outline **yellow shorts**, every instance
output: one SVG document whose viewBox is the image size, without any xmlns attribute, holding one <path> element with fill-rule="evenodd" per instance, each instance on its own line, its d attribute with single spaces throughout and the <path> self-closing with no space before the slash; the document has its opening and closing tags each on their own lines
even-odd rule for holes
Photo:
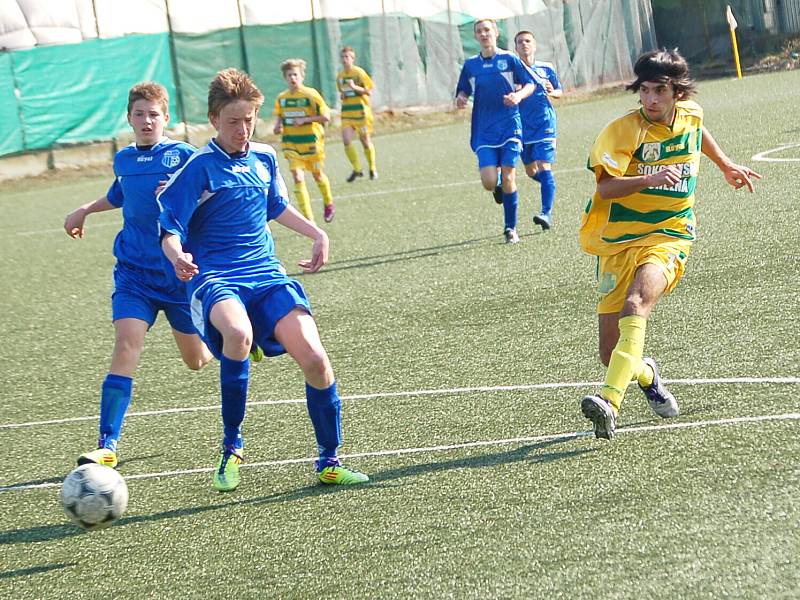
<svg viewBox="0 0 800 600">
<path fill-rule="evenodd" d="M 290 170 L 302 170 L 314 173 L 321 172 L 324 170 L 324 164 L 325 154 L 318 154 L 310 156 L 302 156 L 292 153 L 286 155 Z"/>
<path fill-rule="evenodd" d="M 617 254 L 598 257 L 597 273 L 598 289 L 600 296 L 597 308 L 597 314 L 617 313 L 622 309 L 628 290 L 634 279 L 636 270 L 643 264 L 652 263 L 662 267 L 667 283 L 665 294 L 671 292 L 683 275 L 690 248 L 692 243 L 677 242 L 665 242 L 650 246 L 638 246 L 630 247 Z"/>
<path fill-rule="evenodd" d="M 343 117 L 341 119 L 341 128 L 352 127 L 360 135 L 367 135 L 373 133 L 373 120 L 372 113 L 368 112 L 363 118 L 352 119 Z"/>
</svg>

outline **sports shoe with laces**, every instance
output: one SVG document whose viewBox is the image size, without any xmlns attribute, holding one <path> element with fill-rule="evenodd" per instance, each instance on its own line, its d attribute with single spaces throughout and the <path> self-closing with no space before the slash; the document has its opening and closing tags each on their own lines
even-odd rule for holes
<svg viewBox="0 0 800 600">
<path fill-rule="evenodd" d="M 670 418 L 678 416 L 679 412 L 679 408 L 676 399 L 667 389 L 661 380 L 658 369 L 655 362 L 652 358 L 646 357 L 642 360 L 652 368 L 654 375 L 652 385 L 645 387 L 638 385 L 645 395 L 652 410 L 658 415 L 663 418 Z"/>
<path fill-rule="evenodd" d="M 329 223 L 333 220 L 335 212 L 335 205 L 332 203 L 324 206 L 324 222 Z"/>
<path fill-rule="evenodd" d="M 583 415 L 592 422 L 596 438 L 601 438 L 611 440 L 614 435 L 616 427 L 616 412 L 609 402 L 599 395 L 587 395 L 582 399 L 581 408 Z"/>
<path fill-rule="evenodd" d="M 519 237 L 515 229 L 511 228 L 506 228 L 504 231 L 504 236 L 506 244 L 515 244 L 520 241 Z"/>
<path fill-rule="evenodd" d="M 346 180 L 349 184 L 350 183 L 354 182 L 357 178 L 362 177 L 363 177 L 363 172 L 361 171 L 356 171 L 354 170 Z"/>
<path fill-rule="evenodd" d="M 316 461 L 316 469 L 317 475 L 321 483 L 328 485 L 349 485 L 365 483 L 369 481 L 369 477 L 367 475 L 344 466 L 336 459 L 329 459 L 324 462 L 320 461 Z"/>
<path fill-rule="evenodd" d="M 249 358 L 251 362 L 260 362 L 264 359 L 264 354 L 262 348 L 256 344 L 254 342 L 249 353 Z"/>
<path fill-rule="evenodd" d="M 77 464 L 80 465 L 94 463 L 114 468 L 118 465 L 118 460 L 116 452 L 105 448 L 98 448 L 98 449 L 82 454 L 77 458 Z"/>
<path fill-rule="evenodd" d="M 369 176 L 371 180 L 377 180 L 379 176 L 377 171 L 370 171 L 369 174 Z"/>
<path fill-rule="evenodd" d="M 552 223 L 552 219 L 550 215 L 543 213 L 534 216 L 533 219 L 534 224 L 541 226 L 543 231 L 547 231 L 551 229 Z"/>
<path fill-rule="evenodd" d="M 497 185 L 492 193 L 493 195 L 494 200 L 497 204 L 502 205 L 503 203 L 503 196 L 502 187 L 499 185 Z"/>
<path fill-rule="evenodd" d="M 234 490 L 240 483 L 239 465 L 243 462 L 242 449 L 238 449 L 231 446 L 225 446 L 220 453 L 220 457 L 213 478 L 213 485 L 215 489 L 222 492 Z"/>
</svg>

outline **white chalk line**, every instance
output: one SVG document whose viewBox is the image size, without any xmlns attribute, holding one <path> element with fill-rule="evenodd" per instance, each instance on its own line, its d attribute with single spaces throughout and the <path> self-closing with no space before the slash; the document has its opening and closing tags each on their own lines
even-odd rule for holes
<svg viewBox="0 0 800 600">
<path fill-rule="evenodd" d="M 772 148 L 756 154 L 751 157 L 751 161 L 772 162 L 800 162 L 800 157 L 776 158 L 768 157 L 770 154 L 791 148 L 800 147 L 800 143 L 790 143 L 786 144 L 782 144 L 774 148 Z"/>
<path fill-rule="evenodd" d="M 575 388 L 590 388 L 600 386 L 602 382 L 564 382 L 495 386 L 482 386 L 417 390 L 390 392 L 382 392 L 341 396 L 340 400 L 369 400 L 383 398 L 413 397 L 458 394 L 483 392 L 524 391 Z M 800 384 L 800 377 L 731 377 L 725 378 L 675 379 L 664 379 L 665 384 L 690 385 L 758 384 Z M 100 417 L 97 415 L 18 423 L 0 424 L 0 430 L 61 424 L 88 421 L 96 421 Z M 195 407 L 180 407 L 148 411 L 128 412 L 126 418 L 206 411 L 221 409 L 219 403 L 215 404 Z M 276 400 L 248 401 L 247 407 L 293 404 L 306 404 L 306 398 Z"/>
<path fill-rule="evenodd" d="M 476 186 L 481 187 L 480 181 L 468 180 L 470 181 L 462 181 L 430 184 L 423 186 L 389 190 L 383 190 L 338 196 L 334 197 L 336 201 L 381 196 L 393 194 L 402 194 L 423 191 L 440 188 L 464 186 Z M 33 236 L 54 233 L 64 232 L 63 227 L 57 228 L 29 231 L 15 232 L 21 236 Z M 115 222 L 86 223 L 86 229 L 89 230 L 94 228 L 114 226 L 121 227 L 121 221 Z M 574 168 L 553 170 L 554 174 L 584 171 L 587 169 L 582 168 Z"/>
<path fill-rule="evenodd" d="M 367 458 L 441 452 L 482 447 L 538 443 L 592 437 L 594 432 L 585 430 L 566 433 L 487 440 L 433 446 L 405 448 L 346 454 L 340 455 L 341 459 Z M 774 421 L 783 421 L 800 420 L 800 413 L 786 413 L 782 414 L 766 415 L 686 422 L 681 422 L 647 426 L 621 427 L 615 431 L 617 435 L 632 433 L 659 432 L 717 426 L 760 423 Z M 200 468 L 166 471 L 154 473 L 124 475 L 127 481 L 179 476 L 214 472 L 215 467 Z M 300 458 L 244 463 L 241 468 L 275 467 L 295 464 L 312 463 L 317 457 Z M 59 488 L 62 482 L 44 482 L 46 483 L 13 485 L 0 487 L 0 492 L 19 491 L 48 488 Z"/>
</svg>

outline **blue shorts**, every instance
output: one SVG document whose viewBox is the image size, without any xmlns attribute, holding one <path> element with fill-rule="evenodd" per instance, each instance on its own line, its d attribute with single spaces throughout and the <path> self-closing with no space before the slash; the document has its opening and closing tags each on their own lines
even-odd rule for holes
<svg viewBox="0 0 800 600">
<path fill-rule="evenodd" d="M 499 147 L 480 147 L 476 152 L 479 169 L 492 166 L 497 167 L 501 166 L 514 167 L 520 155 L 521 149 L 521 143 L 516 140 L 511 140 Z"/>
<path fill-rule="evenodd" d="M 240 302 L 245 309 L 252 325 L 254 341 L 260 346 L 266 356 L 277 356 L 286 352 L 285 348 L 274 338 L 274 331 L 276 324 L 296 307 L 300 308 L 311 314 L 310 303 L 300 283 L 285 276 L 280 281 L 273 281 L 268 285 L 243 278 L 228 278 L 224 280 L 209 280 L 196 289 L 191 298 L 192 319 L 197 330 L 214 356 L 220 360 L 222 354 L 223 340 L 221 333 L 211 324 L 210 313 L 213 306 L 220 301 L 233 298 Z"/>
<path fill-rule="evenodd" d="M 548 141 L 537 142 L 524 144 L 521 156 L 521 160 L 524 165 L 530 164 L 536 161 L 546 162 L 551 164 L 555 162 L 555 154 L 556 144 L 555 140 L 546 140 Z"/>
<path fill-rule="evenodd" d="M 170 282 L 166 273 L 153 272 L 118 263 L 114 270 L 114 290 L 112 294 L 112 321 L 127 318 L 133 318 L 144 321 L 151 327 L 155 322 L 159 311 L 163 311 L 172 328 L 180 333 L 191 334 L 197 333 L 193 323 L 185 286 L 176 277 L 174 283 Z"/>
</svg>

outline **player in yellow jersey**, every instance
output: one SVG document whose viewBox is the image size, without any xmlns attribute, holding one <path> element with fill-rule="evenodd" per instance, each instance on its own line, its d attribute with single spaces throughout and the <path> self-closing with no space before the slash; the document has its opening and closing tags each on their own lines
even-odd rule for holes
<svg viewBox="0 0 800 600">
<path fill-rule="evenodd" d="M 661 381 L 656 363 L 643 355 L 646 322 L 660 298 L 674 288 L 682 275 L 695 234 L 694 194 L 702 152 L 721 170 L 726 181 L 736 189 L 744 187 L 754 192 L 753 180 L 762 177 L 747 167 L 736 164 L 725 154 L 703 124 L 703 109 L 690 98 L 696 90 L 685 59 L 675 50 L 662 49 L 642 54 L 634 66 L 635 79 L 626 89 L 639 93 L 641 108 L 609 123 L 600 134 L 592 147 L 587 167 L 595 173 L 596 190 L 584 213 L 579 240 L 584 251 L 598 257 L 597 271 L 600 299 L 598 306 L 600 360 L 608 367 L 600 393 L 583 397 L 581 411 L 593 424 L 596 438 L 612 439 L 616 426 L 616 420 L 625 390 L 631 381 L 637 381 L 653 410 L 661 417 L 675 417 L 679 411 L 676 400 Z"/>
<path fill-rule="evenodd" d="M 274 132 L 282 135 L 282 148 L 293 178 L 295 199 L 302 214 L 310 221 L 314 221 L 308 191 L 305 181 L 304 171 L 310 171 L 323 197 L 325 222 L 331 222 L 334 216 L 335 210 L 329 179 L 324 172 L 324 125 L 330 121 L 330 110 L 322 97 L 317 90 L 303 85 L 305 74 L 306 62 L 301 59 L 288 59 L 281 64 L 281 70 L 289 88 L 278 95 L 273 109 L 276 117 Z"/>
<path fill-rule="evenodd" d="M 346 45 L 341 52 L 341 61 L 344 69 L 338 73 L 336 81 L 342 103 L 341 121 L 342 125 L 342 136 L 346 155 L 353 168 L 351 175 L 347 178 L 347 182 L 353 182 L 356 178 L 364 176 L 359 155 L 352 142 L 357 133 L 363 146 L 368 165 L 370 178 L 377 179 L 378 175 L 376 164 L 375 149 L 370 137 L 373 131 L 373 118 L 370 102 L 370 96 L 374 88 L 374 84 L 367 72 L 354 64 L 356 55 L 354 49 Z"/>
</svg>

